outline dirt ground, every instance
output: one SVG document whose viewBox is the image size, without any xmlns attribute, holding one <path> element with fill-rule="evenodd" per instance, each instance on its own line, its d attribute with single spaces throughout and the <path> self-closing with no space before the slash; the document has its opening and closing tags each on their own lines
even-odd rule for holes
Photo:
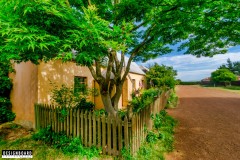
<svg viewBox="0 0 240 160">
<path fill-rule="evenodd" d="M 11 122 L 7 122 L 9 123 L 0 124 L 0 140 L 10 140 L 10 141 L 25 137 L 26 136 L 31 134 L 31 131 L 22 127 L 22 126 L 16 124 Z"/>
<path fill-rule="evenodd" d="M 178 120 L 178 124 L 175 135 L 175 151 L 165 156 L 167 160 L 240 160 L 240 94 L 218 89 L 204 88 L 197 86 L 178 86 L 177 91 L 180 100 L 177 108 L 168 110 L 168 113 Z"/>
</svg>

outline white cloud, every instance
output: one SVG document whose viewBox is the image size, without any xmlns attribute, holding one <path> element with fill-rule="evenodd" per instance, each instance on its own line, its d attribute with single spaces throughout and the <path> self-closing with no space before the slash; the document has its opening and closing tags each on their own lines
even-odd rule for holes
<svg viewBox="0 0 240 160">
<path fill-rule="evenodd" d="M 173 66 L 174 69 L 178 71 L 178 78 L 184 81 L 200 80 L 206 77 L 209 77 L 212 71 L 216 70 L 220 65 L 225 64 L 228 58 L 229 58 L 233 61 L 240 61 L 240 52 L 234 52 L 236 53 L 231 53 L 216 55 L 214 57 L 208 58 L 210 57 L 206 57 L 196 58 L 195 56 L 191 55 L 180 55 L 168 57 L 167 56 L 158 58 L 153 60 L 150 60 L 143 64 L 151 64 L 155 63 L 162 64 L 169 66 Z"/>
</svg>

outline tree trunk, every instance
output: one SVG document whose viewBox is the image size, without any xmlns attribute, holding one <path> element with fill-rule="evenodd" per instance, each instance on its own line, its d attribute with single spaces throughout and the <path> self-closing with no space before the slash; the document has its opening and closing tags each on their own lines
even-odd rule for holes
<svg viewBox="0 0 240 160">
<path fill-rule="evenodd" d="M 124 85 L 120 84 L 118 85 L 116 85 L 116 92 L 113 97 L 112 99 L 112 103 L 115 110 L 118 110 L 118 105 L 120 98 L 122 94 L 122 86 Z"/>
<path fill-rule="evenodd" d="M 111 101 L 111 97 L 110 94 L 101 94 L 102 101 L 104 105 L 105 110 L 111 115 L 116 116 L 117 114 L 117 112 L 114 108 Z"/>
</svg>

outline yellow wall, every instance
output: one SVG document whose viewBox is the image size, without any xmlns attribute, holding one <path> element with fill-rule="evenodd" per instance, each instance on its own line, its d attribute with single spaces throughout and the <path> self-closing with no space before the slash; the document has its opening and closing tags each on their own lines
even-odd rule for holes
<svg viewBox="0 0 240 160">
<path fill-rule="evenodd" d="M 51 102 L 51 91 L 54 87 L 49 83 L 51 82 L 55 85 L 60 86 L 63 84 L 65 84 L 70 87 L 73 87 L 74 83 L 74 76 L 79 76 L 86 77 L 87 79 L 87 84 L 89 88 L 93 88 L 93 78 L 88 68 L 87 67 L 77 66 L 75 63 L 71 62 L 63 63 L 60 61 L 51 61 L 47 63 L 42 62 L 39 66 L 38 71 L 38 103 L 50 104 Z M 93 97 L 89 97 L 91 98 L 89 99 L 93 101 Z"/>
<path fill-rule="evenodd" d="M 143 75 L 133 73 L 129 73 L 128 78 L 128 99 L 130 100 L 132 99 L 131 94 L 133 93 L 132 82 L 130 79 L 131 77 L 131 79 L 135 79 L 136 85 L 135 83 L 136 89 L 136 90 L 141 89 L 140 83 L 138 82 L 142 82 L 142 79 L 145 83 L 145 76 Z M 143 84 L 143 88 L 145 88 L 145 86 L 147 85 Z"/>
<path fill-rule="evenodd" d="M 97 87 L 97 84 L 94 85 L 94 80 L 88 68 L 86 67 L 78 66 L 72 62 L 63 63 L 60 61 L 51 61 L 46 63 L 42 62 L 37 66 L 32 64 L 31 62 L 16 64 L 14 65 L 16 72 L 15 74 L 11 74 L 10 76 L 13 80 L 13 89 L 11 93 L 11 99 L 13 106 L 13 110 L 16 114 L 16 121 L 20 122 L 25 124 L 25 126 L 34 127 L 34 103 L 38 103 L 51 104 L 51 91 L 54 87 L 49 83 L 51 82 L 59 86 L 66 84 L 72 88 L 74 84 L 74 76 L 78 76 L 87 77 L 87 84 L 89 88 Z M 144 80 L 144 75 L 130 73 L 126 80 L 124 84 L 122 94 L 124 95 L 120 97 L 119 105 L 119 109 L 125 109 L 128 103 L 131 99 L 132 90 L 132 83 L 130 79 L 135 79 L 136 83 L 136 89 L 139 89 L 139 81 Z M 89 101 L 90 100 L 96 103 L 96 108 L 99 109 L 103 108 L 100 95 L 97 97 L 89 97 Z"/>
<path fill-rule="evenodd" d="M 18 64 L 14 64 L 14 67 L 16 72 L 11 74 L 10 75 L 10 79 L 11 77 L 13 81 L 13 88 L 11 92 L 11 96 L 12 108 L 13 112 L 17 114 L 16 115 L 15 122 L 19 123 L 25 126 L 25 127 L 34 128 L 34 105 L 37 101 L 37 91 L 38 71 L 37 66 L 31 63 L 32 62 L 23 63 L 25 62 Z"/>
</svg>

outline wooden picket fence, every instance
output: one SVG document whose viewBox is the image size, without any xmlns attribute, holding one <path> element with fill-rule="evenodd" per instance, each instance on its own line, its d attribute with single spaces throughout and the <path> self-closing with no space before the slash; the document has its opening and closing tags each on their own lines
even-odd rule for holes
<svg viewBox="0 0 240 160">
<path fill-rule="evenodd" d="M 107 116 L 105 115 L 97 115 L 93 112 L 78 110 L 80 109 L 75 109 L 67 108 L 66 110 L 68 114 L 63 118 L 60 112 L 61 108 L 56 106 L 40 104 L 35 104 L 35 126 L 37 130 L 44 128 L 51 124 L 53 131 L 58 132 L 64 132 L 70 137 L 80 137 L 84 146 L 95 146 L 102 149 L 102 153 L 104 154 L 116 156 L 120 155 L 123 147 L 130 149 L 131 153 L 133 154 L 137 152 L 141 144 L 144 140 L 147 134 L 146 129 L 151 130 L 153 125 L 152 124 L 151 115 L 158 113 L 163 109 L 167 101 L 166 101 L 169 95 L 169 92 L 165 92 L 156 98 L 155 102 L 138 113 L 128 116 L 123 117 L 125 118 Z"/>
</svg>

